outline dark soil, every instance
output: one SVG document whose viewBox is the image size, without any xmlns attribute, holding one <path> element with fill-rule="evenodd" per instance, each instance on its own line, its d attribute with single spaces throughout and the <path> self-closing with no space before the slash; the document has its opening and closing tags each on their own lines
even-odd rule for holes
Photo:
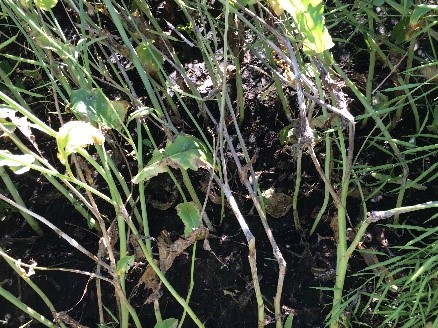
<svg viewBox="0 0 438 328">
<path fill-rule="evenodd" d="M 312 237 L 308 234 L 315 216 L 323 201 L 324 187 L 309 158 L 305 155 L 299 210 L 303 231 L 299 232 L 294 227 L 292 210 L 279 219 L 268 218 L 275 238 L 287 264 L 287 270 L 282 299 L 284 316 L 292 312 L 295 316 L 293 327 L 323 327 L 325 318 L 330 311 L 332 292 L 322 289 L 333 288 L 336 263 L 336 247 L 331 222 L 336 210 L 331 207 Z M 220 217 L 220 206 L 210 203 L 206 211 L 217 228 L 208 239 L 211 250 L 205 250 L 201 241 L 197 243 L 194 284 L 190 305 L 206 327 L 257 327 L 257 305 L 252 288 L 246 240 L 237 221 L 228 208 L 224 218 Z M 260 186 L 262 190 L 273 187 L 291 196 L 295 183 L 295 157 L 289 152 L 284 150 L 278 139 L 278 132 L 289 123 L 274 92 L 261 100 L 261 95 L 269 82 L 256 68 L 262 65 L 257 59 L 251 58 L 242 69 L 246 107 L 241 130 L 250 155 L 258 155 L 253 169 L 260 174 Z M 10 209 L 3 209 L 0 225 L 0 247 L 13 257 L 18 258 L 24 263 L 37 263 L 39 267 L 55 268 L 60 267 L 91 272 L 95 271 L 95 263 L 73 248 L 47 228 L 43 238 L 36 237 L 19 214 Z M 28 173 L 18 179 L 20 194 L 31 210 L 47 219 L 75 239 L 92 253 L 96 254 L 99 238 L 98 233 L 88 229 L 86 222 L 74 214 L 74 209 L 55 192 L 49 184 L 42 183 L 39 176 Z M 95 281 L 81 274 L 56 271 L 37 271 L 31 278 L 50 299 L 57 311 L 65 311 L 83 325 L 95 327 L 98 320 Z M 236 174 L 230 183 L 247 222 L 256 239 L 258 272 L 265 301 L 268 326 L 274 327 L 273 300 L 278 280 L 278 266 L 259 218 L 246 197 L 235 169 L 231 163 L 230 172 Z M 52 317 L 44 303 L 5 262 L 1 259 L 0 284 L 23 302 L 47 317 Z M 152 326 L 155 321 L 153 305 L 144 303 L 151 291 L 136 286 L 147 264 L 139 262 L 129 272 L 127 280 L 127 294 L 145 327 Z M 165 231 L 176 241 L 183 233 L 183 226 L 173 209 L 162 211 L 150 207 L 149 219 L 152 237 L 156 238 Z M 185 297 L 189 288 L 192 246 L 177 258 L 166 275 L 179 294 Z M 353 61 L 352 71 L 356 80 L 367 73 L 367 57 L 351 49 L 335 49 L 338 60 L 346 67 Z M 31 320 L 4 299 L 0 299 L 0 320 L 5 320 L 4 327 L 17 327 Z M 159 301 L 163 318 L 181 318 L 182 308 L 164 287 Z M 115 314 L 117 307 L 112 286 L 103 282 L 104 305 Z M 165 177 L 160 176 L 148 186 L 148 196 L 161 202 L 165 197 L 156 187 L 167 183 Z M 357 253 L 351 260 L 349 274 L 357 272 L 367 266 Z M 358 202 L 352 197 L 348 214 L 355 224 L 359 215 Z M 370 209 L 388 208 L 395 200 L 389 196 L 385 196 Z M 388 158 L 377 158 L 373 153 L 363 153 L 369 164 L 386 163 Z M 372 228 L 370 232 L 372 241 L 367 245 L 381 249 L 375 237 L 383 228 Z M 414 202 L 429 199 L 429 195 L 418 193 L 406 197 Z M 355 99 L 351 97 L 351 112 L 360 114 L 363 110 Z M 185 56 L 186 64 L 195 64 L 201 59 L 198 53 L 192 53 L 193 57 Z M 358 131 L 357 139 L 362 140 L 373 127 L 369 125 Z M 409 121 L 404 121 L 399 133 L 405 135 L 412 131 Z M 360 285 L 361 280 L 347 281 L 346 292 Z M 200 184 L 208 175 L 198 171 L 192 178 Z M 53 144 L 43 150 L 47 156 L 56 157 Z M 183 327 L 195 327 L 187 315 Z M 296 108 L 294 95 L 289 91 L 291 108 Z M 395 243 L 397 236 L 387 233 L 390 244 Z M 203 76 L 202 68 L 195 68 L 194 75 Z M 179 16 L 172 16 L 172 23 L 177 26 Z M 198 194 L 202 200 L 205 196 L 199 187 Z M 380 79 L 385 77 L 385 70 L 381 69 Z M 189 122 L 188 117 L 182 117 L 180 122 Z M 44 109 L 39 109 L 39 114 L 47 115 Z M 229 81 L 232 93 L 234 80 Z M 38 327 L 33 321 L 29 326 Z M 206 128 L 212 124 L 204 122 Z M 187 126 L 186 132 L 193 132 Z M 155 251 L 156 243 L 152 242 Z"/>
</svg>

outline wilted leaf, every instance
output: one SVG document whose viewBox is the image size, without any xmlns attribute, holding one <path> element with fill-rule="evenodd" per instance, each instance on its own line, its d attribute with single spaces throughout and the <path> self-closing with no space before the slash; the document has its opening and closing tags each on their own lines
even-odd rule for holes
<svg viewBox="0 0 438 328">
<path fill-rule="evenodd" d="M 158 300 L 160 295 L 161 281 L 154 270 L 150 264 L 148 264 L 139 281 L 134 288 L 135 292 L 139 286 L 143 284 L 145 289 L 151 289 L 151 293 L 146 299 L 144 303 L 147 304 L 153 303 L 156 300 Z M 154 263 L 158 266 L 159 263 L 158 260 L 154 259 Z M 133 292 L 132 296 L 135 293 Z"/>
<path fill-rule="evenodd" d="M 108 128 L 119 130 L 121 127 L 127 113 L 129 105 L 126 101 L 110 101 L 100 89 L 95 90 L 79 89 L 71 92 L 71 102 L 70 104 L 72 112 L 82 119 L 99 124 Z"/>
<path fill-rule="evenodd" d="M 70 121 L 62 126 L 59 131 L 57 137 L 58 157 L 62 164 L 66 165 L 68 162 L 68 156 L 73 153 L 77 151 L 77 149 L 86 147 L 86 146 L 94 144 L 102 144 L 105 139 L 101 131 L 94 127 L 89 123 L 84 122 L 80 121 Z"/>
<path fill-rule="evenodd" d="M 286 194 L 277 191 L 273 188 L 269 188 L 269 189 L 263 192 L 262 193 L 263 198 L 265 205 L 266 212 L 270 215 L 275 218 L 279 218 L 287 214 L 292 206 L 293 201 L 292 197 Z"/>
<path fill-rule="evenodd" d="M 200 211 L 196 203 L 192 202 L 186 202 L 177 205 L 176 207 L 178 215 L 184 224 L 185 227 L 184 232 L 185 236 L 189 236 L 192 231 L 200 226 L 201 222 L 201 216 Z"/>
<path fill-rule="evenodd" d="M 170 318 L 162 321 L 157 322 L 154 327 L 155 328 L 176 328 L 178 324 L 178 320 L 174 318 Z"/>
<path fill-rule="evenodd" d="M 58 1 L 59 0 L 34 0 L 36 6 L 41 9 L 46 11 L 50 10 L 55 7 Z"/>
<path fill-rule="evenodd" d="M 32 155 L 29 154 L 15 155 L 11 153 L 7 150 L 0 150 L 0 166 L 6 166 L 10 168 L 15 174 L 22 174 L 30 170 L 29 165 L 33 163 L 35 159 Z"/>
<path fill-rule="evenodd" d="M 204 239 L 208 237 L 208 229 L 204 227 L 199 228 L 191 231 L 189 235 L 187 235 L 183 238 L 180 238 L 171 244 L 167 241 L 161 236 L 157 238 L 157 242 L 158 246 L 160 263 L 160 268 L 163 273 L 165 273 L 169 270 L 173 263 L 176 257 L 177 257 L 198 240 Z"/>
</svg>

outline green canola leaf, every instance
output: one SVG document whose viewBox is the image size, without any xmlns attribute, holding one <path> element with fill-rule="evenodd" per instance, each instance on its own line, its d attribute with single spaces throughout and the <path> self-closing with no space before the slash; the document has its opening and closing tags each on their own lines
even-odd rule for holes
<svg viewBox="0 0 438 328">
<path fill-rule="evenodd" d="M 187 238 L 193 230 L 199 228 L 201 223 L 201 216 L 200 211 L 196 203 L 192 202 L 185 202 L 177 205 L 176 207 L 178 216 L 179 216 L 185 226 L 184 233 Z"/>
<path fill-rule="evenodd" d="M 56 138 L 58 149 L 58 157 L 62 164 L 66 166 L 68 165 L 68 156 L 76 151 L 80 148 L 84 148 L 89 145 L 96 144 L 102 144 L 105 139 L 101 131 L 93 126 L 89 123 L 80 121 L 70 121 L 62 126 L 59 130 Z"/>
<path fill-rule="evenodd" d="M 168 319 L 167 319 L 160 321 L 155 324 L 154 328 L 176 328 L 178 324 L 178 320 L 174 318 L 170 318 Z"/>
<path fill-rule="evenodd" d="M 127 113 L 129 104 L 125 101 L 110 101 L 100 89 L 89 90 L 87 89 L 79 89 L 77 90 L 73 90 L 71 94 L 70 105 L 72 112 L 81 119 L 96 123 L 105 127 L 113 129 L 120 130 L 122 126 L 125 117 Z"/>
<path fill-rule="evenodd" d="M 306 54 L 311 55 L 321 53 L 333 47 L 334 44 L 330 35 L 325 25 L 324 14 L 324 5 L 322 0 L 268 0 L 271 6 L 278 16 L 282 14 L 283 10 L 291 14 L 297 25 L 299 32 L 304 36 L 303 45 L 303 49 Z"/>
<path fill-rule="evenodd" d="M 409 22 L 410 18 L 408 17 L 404 17 L 395 25 L 390 35 L 390 40 L 395 43 L 397 44 L 401 44 L 407 41 L 409 29 Z"/>
<path fill-rule="evenodd" d="M 433 10 L 438 12 L 438 5 L 433 5 L 419 4 L 421 5 L 416 5 L 411 16 L 410 17 L 410 24 L 416 24 L 423 16 L 427 14 L 431 11 Z"/>
<path fill-rule="evenodd" d="M 167 172 L 169 166 L 174 168 L 186 170 L 190 169 L 196 171 L 202 167 L 208 167 L 213 162 L 207 148 L 200 140 L 195 137 L 187 135 L 178 135 L 175 140 L 167 145 L 164 150 L 158 151 L 154 151 L 152 158 L 148 163 L 132 180 L 133 183 L 138 183 L 142 181 L 147 180 L 161 173 Z"/>
<path fill-rule="evenodd" d="M 175 168 L 176 167 L 181 167 L 186 170 L 191 169 L 196 171 L 201 167 L 208 167 L 208 165 L 212 163 L 209 153 L 206 147 L 200 140 L 193 136 L 185 135 L 178 135 L 173 143 L 168 144 L 165 149 L 164 156 L 170 159 L 169 165 L 176 164 Z"/>
<path fill-rule="evenodd" d="M 131 255 L 133 256 L 126 256 L 117 261 L 116 268 L 116 274 L 119 276 L 123 274 L 127 273 L 134 263 L 135 257 L 135 256 Z"/>
<path fill-rule="evenodd" d="M 43 10 L 48 11 L 55 7 L 58 1 L 59 0 L 34 0 L 35 4 L 39 9 Z"/>
<path fill-rule="evenodd" d="M 167 172 L 167 165 L 164 160 L 163 151 L 158 150 L 154 150 L 151 160 L 147 164 L 131 181 L 136 184 L 142 181 L 146 181 L 156 176 L 161 173 Z"/>
<path fill-rule="evenodd" d="M 0 166 L 7 166 L 17 175 L 25 173 L 30 170 L 29 165 L 33 163 L 35 159 L 32 155 L 28 154 L 16 155 L 12 154 L 9 150 L 0 150 Z"/>
<path fill-rule="evenodd" d="M 145 42 L 141 42 L 135 49 L 141 63 L 146 72 L 150 74 L 154 74 L 158 72 L 163 65 L 164 61 L 162 57 L 152 46 L 152 42 L 147 41 Z"/>
</svg>

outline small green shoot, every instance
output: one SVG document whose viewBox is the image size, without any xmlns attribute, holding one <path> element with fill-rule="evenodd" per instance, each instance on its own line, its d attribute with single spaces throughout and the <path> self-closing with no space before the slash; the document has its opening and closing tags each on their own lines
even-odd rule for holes
<svg viewBox="0 0 438 328">
<path fill-rule="evenodd" d="M 128 272 L 134 263 L 135 259 L 135 256 L 131 255 L 133 256 L 126 256 L 117 261 L 116 268 L 116 273 L 119 277 L 120 276 Z"/>
</svg>

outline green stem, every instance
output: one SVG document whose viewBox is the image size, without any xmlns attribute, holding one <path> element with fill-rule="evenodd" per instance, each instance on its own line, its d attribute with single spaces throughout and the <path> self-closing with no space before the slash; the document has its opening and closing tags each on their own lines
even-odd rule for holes
<svg viewBox="0 0 438 328">
<path fill-rule="evenodd" d="M 0 166 L 0 176 L 9 192 L 10 192 L 15 202 L 24 207 L 26 207 L 20 195 L 15 187 L 15 186 L 7 173 L 3 167 L 4 166 Z M 34 230 L 37 235 L 41 236 L 45 235 L 44 234 L 37 221 L 28 214 L 24 212 L 21 212 L 22 215 L 31 228 Z"/>
<path fill-rule="evenodd" d="M 196 256 L 197 240 L 193 245 L 192 257 L 190 275 L 190 284 L 188 292 L 186 299 L 186 303 L 189 304 L 192 293 L 194 286 L 194 280 L 195 264 Z M 183 314 L 179 323 L 178 328 L 182 328 L 185 318 L 187 312 L 184 310 Z"/>
<path fill-rule="evenodd" d="M 192 319 L 198 327 L 204 327 L 203 323 L 199 319 L 187 303 L 178 293 L 168 281 L 165 276 L 155 262 L 152 256 L 147 250 L 145 245 L 141 239 L 138 231 L 131 221 L 127 221 L 128 224 L 134 235 L 138 241 L 139 245 L 142 250 L 147 262 L 157 275 L 163 284 L 169 291 L 173 297 L 183 308 Z"/>
<path fill-rule="evenodd" d="M 56 325 L 49 320 L 47 318 L 40 314 L 28 305 L 24 304 L 21 300 L 17 298 L 12 294 L 8 291 L 4 289 L 0 286 L 0 296 L 4 298 L 11 303 L 17 308 L 28 314 L 28 315 L 41 323 L 47 327 L 55 328 L 60 326 Z"/>
<path fill-rule="evenodd" d="M 34 290 L 46 305 L 54 316 L 57 312 L 55 308 L 49 299 L 46 295 L 29 277 L 25 270 L 20 266 L 20 262 L 13 259 L 6 254 L 0 246 L 0 256 L 2 256 L 8 264 L 18 275 L 22 279 Z M 0 287 L 0 294 L 4 297 L 11 301 L 14 305 L 30 315 L 39 321 L 45 324 L 47 319 L 40 315 L 37 316 L 35 312 L 24 304 L 19 300 L 18 300 L 11 294 L 5 290 Z M 60 327 L 66 328 L 62 322 L 60 322 Z M 46 325 L 49 327 L 57 327 L 54 325 Z M 40 321 L 41 318 L 44 321 Z"/>
<path fill-rule="evenodd" d="M 301 231 L 301 226 L 299 218 L 298 207 L 298 197 L 300 190 L 302 171 L 302 149 L 298 150 L 297 158 L 297 162 L 295 187 L 293 195 L 293 200 L 292 204 L 293 210 L 293 216 L 295 228 L 299 231 Z"/>
<path fill-rule="evenodd" d="M 109 161 L 108 155 L 103 146 L 96 146 L 97 152 L 102 162 L 103 168 L 106 175 L 103 176 L 107 183 L 110 190 L 111 198 L 114 202 L 116 216 L 118 228 L 119 244 L 120 260 L 127 256 L 127 251 L 126 228 L 123 212 L 126 210 L 122 201 L 121 196 L 114 181 L 110 170 Z M 129 310 L 125 302 L 121 302 L 121 328 L 127 328 L 129 323 Z M 121 274 L 119 278 L 120 285 L 123 293 L 126 293 L 125 286 L 125 275 Z"/>
</svg>

